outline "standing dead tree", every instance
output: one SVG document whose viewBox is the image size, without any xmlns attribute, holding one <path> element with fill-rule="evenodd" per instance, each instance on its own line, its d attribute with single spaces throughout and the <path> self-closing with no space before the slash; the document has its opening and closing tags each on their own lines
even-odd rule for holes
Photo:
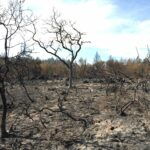
<svg viewBox="0 0 150 150">
<path fill-rule="evenodd" d="M 147 46 L 148 53 L 147 56 L 147 60 L 150 65 L 150 50 L 148 44 Z"/>
<path fill-rule="evenodd" d="M 46 27 L 45 26 L 46 31 L 45 38 L 43 34 L 42 36 L 43 38 L 42 40 L 37 38 L 36 36 L 37 34 L 37 30 L 35 26 L 35 24 L 33 24 L 34 30 L 33 36 L 33 40 L 39 45 L 39 47 L 43 49 L 48 53 L 54 56 L 58 59 L 68 68 L 69 72 L 69 88 L 72 88 L 73 72 L 73 64 L 84 43 L 87 43 L 81 39 L 83 39 L 83 37 L 84 33 L 82 33 L 74 27 L 74 24 L 63 19 L 60 19 L 60 15 L 54 11 L 53 10 L 53 15 L 49 21 L 45 23 Z M 68 58 L 66 59 L 65 60 L 62 56 L 63 53 L 68 55 Z M 48 40 L 46 44 L 46 39 L 48 39 Z M 46 36 L 47 34 L 47 38 Z"/>
<path fill-rule="evenodd" d="M 9 134 L 6 129 L 7 111 L 7 105 L 6 86 L 6 82 L 11 83 L 11 76 L 13 79 L 14 74 L 12 74 L 11 75 L 10 70 L 12 70 L 12 57 L 10 57 L 10 54 L 13 50 L 14 52 L 14 58 L 16 58 L 26 54 L 27 53 L 26 50 L 18 52 L 16 55 L 14 49 L 15 48 L 21 44 L 21 33 L 30 25 L 29 18 L 31 18 L 32 14 L 31 13 L 27 13 L 27 10 L 24 10 L 23 7 L 23 1 L 21 0 L 14 0 L 16 1 L 10 0 L 8 4 L 9 5 L 5 7 L 1 6 L 0 13 L 0 29 L 1 33 L 2 33 L 0 38 L 2 46 L 0 44 L 1 50 L 2 57 L 1 55 L 2 62 L 0 65 L 0 94 L 2 102 L 3 108 L 2 112 L 1 125 L 1 137 L 4 138 L 9 136 Z"/>
</svg>

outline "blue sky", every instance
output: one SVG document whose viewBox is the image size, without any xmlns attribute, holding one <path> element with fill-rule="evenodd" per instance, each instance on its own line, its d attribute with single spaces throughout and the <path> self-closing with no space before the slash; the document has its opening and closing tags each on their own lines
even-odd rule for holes
<svg viewBox="0 0 150 150">
<path fill-rule="evenodd" d="M 42 19 L 49 17 L 52 12 L 53 7 L 60 12 L 63 18 L 77 22 L 76 23 L 76 27 L 81 31 L 86 33 L 85 40 L 91 41 L 91 43 L 84 46 L 81 52 L 78 57 L 78 59 L 82 57 L 91 63 L 97 50 L 102 58 L 100 59 L 107 60 L 110 55 L 117 59 L 124 58 L 136 58 L 137 56 L 136 47 L 138 50 L 141 58 L 146 57 L 147 51 L 147 44 L 150 44 L 150 17 L 149 13 L 150 7 L 150 0 L 25 0 L 25 4 L 28 8 L 32 9 L 35 15 L 41 16 Z M 51 57 L 41 50 L 38 50 L 38 53 L 35 54 L 34 57 L 38 57 L 45 58 Z M 6 1 L 2 0 L 0 1 Z"/>
<path fill-rule="evenodd" d="M 148 0 L 112 0 L 112 3 L 118 6 L 117 11 L 118 15 L 119 14 L 118 16 L 120 16 L 135 19 L 133 20 L 141 21 L 149 19 L 150 18 L 149 16 L 149 12 L 148 14 L 150 7 L 150 1 Z"/>
</svg>

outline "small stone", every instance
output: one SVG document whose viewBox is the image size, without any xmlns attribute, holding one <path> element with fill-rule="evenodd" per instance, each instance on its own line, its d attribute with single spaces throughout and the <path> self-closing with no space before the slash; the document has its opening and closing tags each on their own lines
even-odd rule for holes
<svg viewBox="0 0 150 150">
<path fill-rule="evenodd" d="M 111 125 L 110 130 L 114 130 L 115 128 L 116 127 L 112 126 Z"/>
</svg>

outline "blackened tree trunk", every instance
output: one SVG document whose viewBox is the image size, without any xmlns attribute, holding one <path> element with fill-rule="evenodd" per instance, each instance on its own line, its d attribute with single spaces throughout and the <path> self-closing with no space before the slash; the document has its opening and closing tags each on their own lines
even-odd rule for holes
<svg viewBox="0 0 150 150">
<path fill-rule="evenodd" d="M 73 76 L 73 64 L 71 62 L 69 70 L 69 88 L 72 88 Z"/>
<path fill-rule="evenodd" d="M 7 101 L 5 93 L 5 88 L 4 81 L 1 81 L 0 85 L 1 83 L 0 88 L 0 95 L 2 100 L 3 108 L 2 112 L 1 125 L 1 137 L 3 138 L 8 136 L 8 134 L 6 130 L 6 126 L 7 112 Z"/>
</svg>

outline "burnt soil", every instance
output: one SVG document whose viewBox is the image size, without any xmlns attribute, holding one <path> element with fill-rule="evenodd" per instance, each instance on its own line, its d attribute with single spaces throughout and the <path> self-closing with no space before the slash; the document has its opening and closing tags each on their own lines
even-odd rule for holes
<svg viewBox="0 0 150 150">
<path fill-rule="evenodd" d="M 114 85 L 110 85 L 108 89 L 107 84 L 95 83 L 90 83 L 76 82 L 75 87 L 69 90 L 64 85 L 63 81 L 34 81 L 32 82 L 27 82 L 26 87 L 30 96 L 34 102 L 31 102 L 23 87 L 18 84 L 7 87 L 7 96 L 9 103 L 8 107 L 9 107 L 7 119 L 7 128 L 10 136 L 0 141 L 0 149 L 5 150 L 79 150 L 150 150 L 150 93 L 144 91 L 140 88 L 135 91 L 135 84 L 126 84 L 122 87 L 117 86 L 116 90 L 112 90 Z M 123 106 L 129 105 L 122 115 L 120 111 Z M 2 113 L 2 106 L 0 107 L 0 113 Z"/>
</svg>

